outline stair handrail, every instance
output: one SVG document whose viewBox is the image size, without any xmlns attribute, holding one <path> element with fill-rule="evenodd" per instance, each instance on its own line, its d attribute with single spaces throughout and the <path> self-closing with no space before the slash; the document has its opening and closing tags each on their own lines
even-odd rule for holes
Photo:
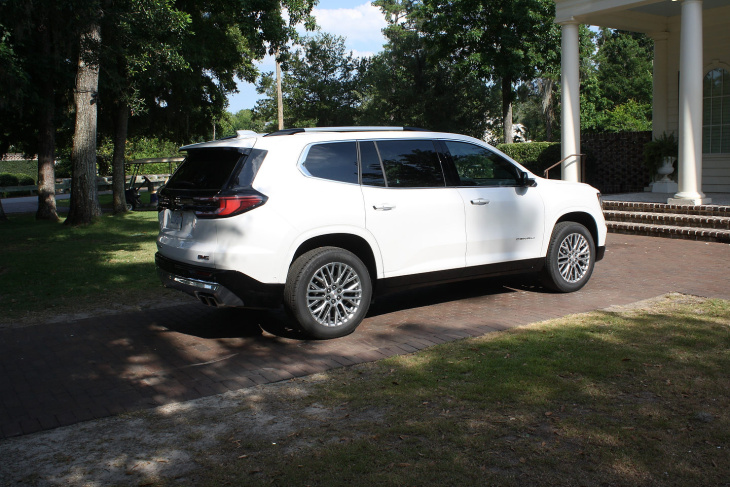
<svg viewBox="0 0 730 487">
<path fill-rule="evenodd" d="M 586 154 L 580 153 L 582 154 L 572 154 L 567 156 L 551 166 L 544 170 L 544 178 L 549 179 L 548 173 L 552 169 L 560 165 L 567 160 L 573 157 L 580 157 L 580 182 L 585 182 L 584 173 L 585 175 L 585 164 Z"/>
</svg>

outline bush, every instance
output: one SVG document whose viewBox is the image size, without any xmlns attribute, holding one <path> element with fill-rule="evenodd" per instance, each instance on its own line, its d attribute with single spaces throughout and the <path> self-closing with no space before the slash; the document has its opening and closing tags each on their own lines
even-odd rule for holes
<svg viewBox="0 0 730 487">
<path fill-rule="evenodd" d="M 0 187 L 13 186 L 19 186 L 19 181 L 18 177 L 14 174 L 6 173 L 0 173 Z"/>
<path fill-rule="evenodd" d="M 34 179 L 34 178 L 24 174 L 17 174 L 18 180 L 18 186 L 35 185 L 36 183 Z"/>
<path fill-rule="evenodd" d="M 34 160 L 15 160 L 13 161 L 0 161 L 0 173 L 9 173 L 17 175 L 15 176 L 24 175 L 29 176 L 33 178 L 37 178 L 38 168 L 38 161 Z"/>
<path fill-rule="evenodd" d="M 501 144 L 497 145 L 497 149 L 501 151 L 537 175 L 542 176 L 545 169 L 559 161 L 561 153 L 560 143 L 550 142 L 529 142 L 527 143 L 521 143 Z"/>
</svg>

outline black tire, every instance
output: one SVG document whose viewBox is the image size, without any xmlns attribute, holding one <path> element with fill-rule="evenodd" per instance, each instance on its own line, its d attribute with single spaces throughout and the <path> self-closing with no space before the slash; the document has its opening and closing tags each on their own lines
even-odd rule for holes
<svg viewBox="0 0 730 487">
<path fill-rule="evenodd" d="M 308 252 L 296 259 L 290 268 L 284 290 L 284 306 L 298 323 L 304 333 L 313 338 L 326 339 L 341 337 L 352 333 L 364 318 L 369 307 L 372 295 L 372 285 L 368 269 L 357 256 L 346 250 L 335 247 L 322 247 Z"/>
<path fill-rule="evenodd" d="M 558 223 L 553 230 L 548 249 L 542 276 L 544 285 L 553 291 L 566 293 L 579 290 L 588 282 L 594 268 L 596 251 L 593 237 L 586 227 L 578 223 L 565 221 Z"/>
</svg>

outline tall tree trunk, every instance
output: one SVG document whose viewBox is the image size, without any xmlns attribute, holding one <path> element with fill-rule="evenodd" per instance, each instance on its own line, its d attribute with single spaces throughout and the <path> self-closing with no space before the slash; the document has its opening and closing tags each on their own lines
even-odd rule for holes
<svg viewBox="0 0 730 487">
<path fill-rule="evenodd" d="M 1 199 L 0 202 L 0 222 L 3 222 L 8 220 L 3 208 Z"/>
<path fill-rule="evenodd" d="M 55 178 L 54 155 L 55 150 L 54 99 L 53 88 L 50 84 L 50 93 L 46 92 L 46 100 L 41 109 L 38 146 L 38 209 L 36 215 L 37 220 L 59 221 L 55 196 Z"/>
<path fill-rule="evenodd" d="M 75 225 L 89 224 L 102 214 L 98 199 L 96 171 L 97 96 L 99 75 L 98 56 L 98 49 L 100 41 L 100 27 L 98 22 L 93 22 L 86 31 L 81 35 L 75 94 L 76 119 L 72 152 L 72 161 L 73 167 L 70 208 L 66 224 Z"/>
<path fill-rule="evenodd" d="M 38 155 L 38 209 L 36 215 L 37 220 L 59 221 L 55 196 L 55 169 L 54 164 L 55 142 L 55 104 L 54 81 L 52 76 L 47 76 L 39 80 L 42 101 L 40 109 L 39 122 Z M 39 29 L 44 59 L 52 59 L 52 42 L 48 28 Z"/>
<path fill-rule="evenodd" d="M 504 134 L 504 143 L 512 143 L 513 141 L 512 133 L 513 129 L 512 104 L 513 97 L 512 86 L 512 80 L 508 77 L 502 78 L 502 110 Z"/>
<path fill-rule="evenodd" d="M 129 108 L 125 102 L 121 101 L 117 106 L 113 159 L 112 163 L 113 167 L 113 210 L 115 214 L 127 212 L 125 192 L 125 150 L 128 128 Z"/>
<path fill-rule="evenodd" d="M 553 106 L 554 85 L 555 85 L 554 81 L 549 78 L 544 78 L 542 81 L 542 108 L 545 122 L 546 134 L 546 140 L 551 143 L 552 139 L 552 132 L 553 123 L 555 118 Z"/>
</svg>

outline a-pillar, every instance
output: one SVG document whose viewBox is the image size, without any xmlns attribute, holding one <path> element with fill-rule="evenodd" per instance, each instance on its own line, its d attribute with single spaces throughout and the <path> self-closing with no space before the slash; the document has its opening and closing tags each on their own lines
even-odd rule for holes
<svg viewBox="0 0 730 487">
<path fill-rule="evenodd" d="M 561 112 L 562 132 L 561 138 L 562 146 L 562 156 L 564 160 L 561 166 L 563 180 L 572 181 L 580 181 L 581 177 L 580 170 L 580 158 L 576 155 L 580 153 L 580 121 L 579 98 L 579 22 L 572 21 L 561 23 L 562 31 L 561 48 L 562 46 L 561 64 L 562 114 Z"/>
<path fill-rule="evenodd" d="M 703 40 L 702 0 L 683 0 L 681 11 L 680 56 L 679 145 L 678 177 L 679 191 L 667 203 L 690 205 L 708 204 L 712 201 L 701 192 L 702 170 L 702 140 Z"/>
</svg>

